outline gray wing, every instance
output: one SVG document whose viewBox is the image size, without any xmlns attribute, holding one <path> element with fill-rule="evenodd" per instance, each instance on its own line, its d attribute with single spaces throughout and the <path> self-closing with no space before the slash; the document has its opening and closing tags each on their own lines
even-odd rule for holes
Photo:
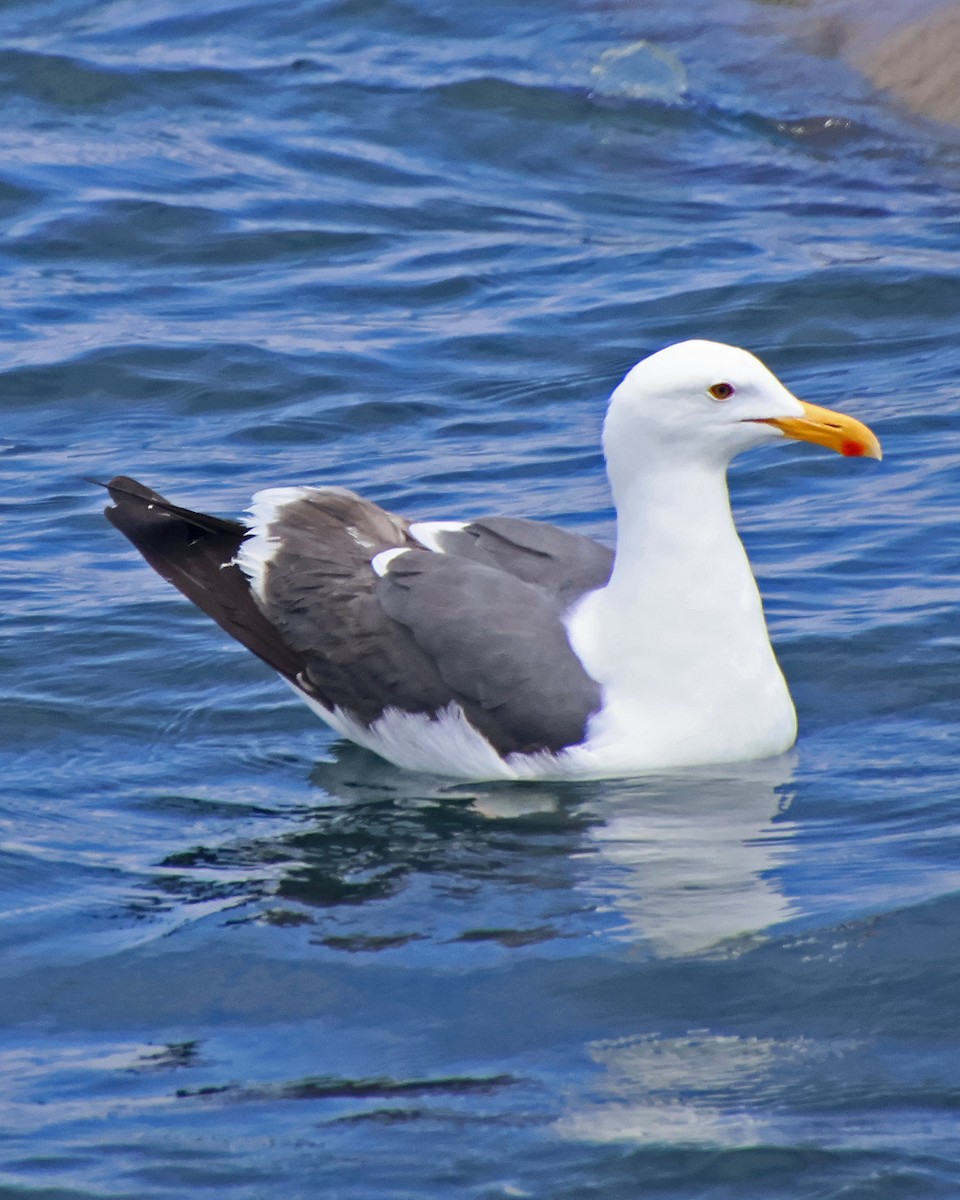
<svg viewBox="0 0 960 1200">
<path fill-rule="evenodd" d="M 434 716 L 454 702 L 500 754 L 557 750 L 584 740 L 587 721 L 601 703 L 600 686 L 587 675 L 570 645 L 560 616 L 571 598 L 607 579 L 611 553 L 587 539 L 522 520 L 501 517 L 474 523 L 466 534 L 453 534 L 452 554 L 415 549 L 394 559 L 382 579 L 370 567 L 370 558 L 380 550 L 410 544 L 406 522 L 349 493 L 332 489 L 315 491 L 284 507 L 269 532 L 279 543 L 267 575 L 261 607 L 284 641 L 306 660 L 297 683 L 328 707 L 340 707 L 369 725 L 388 708 Z"/>
<path fill-rule="evenodd" d="M 609 579 L 613 562 L 613 551 L 590 539 L 551 525 L 521 518 L 505 517 L 490 517 L 471 522 L 459 530 L 445 530 L 434 534 L 436 542 L 444 552 L 494 567 L 528 583 L 537 585 L 556 595 L 563 610 L 585 593 L 606 585 Z"/>
<path fill-rule="evenodd" d="M 389 708 L 435 717 L 455 702 L 470 722 L 502 754 L 556 750 L 584 739 L 587 719 L 600 705 L 600 688 L 584 671 L 567 640 L 558 599 L 546 589 L 482 562 L 415 549 L 394 559 L 383 579 L 373 571 L 369 559 L 379 551 L 409 544 L 406 522 L 341 489 L 304 490 L 303 498 L 284 504 L 265 532 L 275 545 L 257 603 L 283 643 L 301 659 L 296 685 L 328 708 L 340 708 L 369 726 Z"/>
<path fill-rule="evenodd" d="M 535 544 L 537 525 L 502 517 L 474 524 L 477 531 L 464 544 L 474 557 L 449 556 L 418 549 L 395 558 L 383 579 L 371 568 L 371 558 L 382 550 L 414 546 L 406 521 L 343 489 L 303 489 L 299 497 L 278 507 L 273 519 L 259 530 L 269 550 L 256 587 L 240 568 L 249 534 L 243 525 L 182 508 L 134 480 L 119 476 L 108 484 L 113 505 L 106 514 L 158 571 L 222 627 L 307 694 L 329 709 L 340 708 L 369 726 L 388 709 L 437 716 L 454 702 L 501 755 L 519 751 L 557 750 L 584 739 L 587 719 L 600 706 L 599 686 L 587 676 L 568 643 L 561 620 L 562 596 L 580 587 L 591 571 L 579 566 L 565 574 L 555 566 L 557 538 L 587 541 L 547 529 L 545 549 Z"/>
<path fill-rule="evenodd" d="M 262 532 L 275 546 L 255 601 L 283 644 L 298 656 L 300 667 L 295 680 L 301 689 L 329 709 L 340 708 L 367 726 L 392 707 L 405 712 L 438 712 L 452 702 L 451 691 L 410 633 L 386 615 L 374 592 L 378 579 L 369 562 L 375 553 L 406 544 L 406 522 L 343 488 L 303 489 L 302 497 L 283 505 Z"/>
<path fill-rule="evenodd" d="M 600 685 L 588 675 L 570 645 L 562 620 L 560 602 L 550 591 L 483 563 L 418 550 L 396 557 L 376 586 L 376 595 L 385 613 L 410 632 L 456 697 L 480 711 L 499 728 L 499 742 L 519 751 L 559 750 L 584 740 L 588 718 L 601 707 Z"/>
</svg>

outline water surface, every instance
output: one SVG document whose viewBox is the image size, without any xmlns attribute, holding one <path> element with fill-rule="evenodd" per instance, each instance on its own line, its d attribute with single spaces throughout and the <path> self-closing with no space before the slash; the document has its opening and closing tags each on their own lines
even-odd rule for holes
<svg viewBox="0 0 960 1200">
<path fill-rule="evenodd" d="M 182 5 L 27 1 L 0 11 L 0 309 L 4 684 L 0 725 L 0 1195 L 52 1198 L 471 1197 L 955 1197 L 960 1191 L 960 1009 L 956 607 L 960 346 L 960 156 L 953 132 L 911 117 L 808 35 L 810 11 L 736 0 L 691 4 L 374 2 Z M 596 443 L 606 395 L 628 366 L 658 345 L 693 335 L 732 341 L 757 351 L 806 399 L 856 412 L 885 442 L 885 463 L 848 462 L 805 445 L 779 446 L 736 463 L 732 495 L 802 722 L 798 749 L 784 760 L 633 781 L 574 785 L 458 786 L 402 773 L 336 741 L 265 669 L 156 578 L 101 518 L 102 496 L 84 479 L 126 471 L 191 505 L 234 515 L 263 484 L 340 483 L 421 518 L 515 511 L 609 539 L 613 521 Z"/>
</svg>

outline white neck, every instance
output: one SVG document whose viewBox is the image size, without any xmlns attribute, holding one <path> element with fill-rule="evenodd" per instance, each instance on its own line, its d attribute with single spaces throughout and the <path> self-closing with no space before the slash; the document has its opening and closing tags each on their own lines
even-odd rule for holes
<svg viewBox="0 0 960 1200">
<path fill-rule="evenodd" d="M 619 519 L 615 563 L 608 585 L 585 598 L 569 618 L 570 639 L 589 672 L 603 685 L 605 707 L 590 738 L 630 742 L 638 755 L 652 757 L 654 767 L 690 761 L 691 747 L 697 746 L 700 762 L 776 754 L 792 743 L 795 730 L 793 707 L 769 641 L 758 590 L 732 517 L 723 464 L 700 459 L 610 472 Z"/>
<path fill-rule="evenodd" d="M 641 612 L 644 618 L 634 626 L 641 632 L 663 627 L 659 621 L 653 626 L 651 603 L 659 607 L 658 617 L 681 616 L 689 633 L 688 616 L 696 611 L 713 624 L 726 616 L 716 602 L 728 597 L 729 589 L 748 590 L 756 597 L 756 586 L 741 542 L 734 526 L 724 471 L 700 462 L 689 462 L 632 473 L 628 480 L 613 480 L 614 498 L 618 514 L 616 556 L 612 577 L 604 592 L 631 625 Z"/>
</svg>

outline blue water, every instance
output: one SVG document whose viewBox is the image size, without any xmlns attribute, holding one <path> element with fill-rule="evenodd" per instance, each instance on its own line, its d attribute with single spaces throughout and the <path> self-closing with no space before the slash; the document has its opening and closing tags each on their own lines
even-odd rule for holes
<svg viewBox="0 0 960 1200">
<path fill-rule="evenodd" d="M 50 1200 L 109 1197 L 343 1198 L 903 1198 L 960 1196 L 960 782 L 957 770 L 957 519 L 960 505 L 960 139 L 910 116 L 803 32 L 810 11 L 735 0 L 662 4 L 351 0 L 258 4 L 26 0 L 0 9 L 0 446 L 2 471 L 0 809 L 0 1196 Z M 102 518 L 103 495 L 84 479 L 125 471 L 193 506 L 235 515 L 258 485 L 336 481 L 420 517 L 519 512 L 608 539 L 612 518 L 596 442 L 606 396 L 625 369 L 648 350 L 690 335 L 733 341 L 759 352 L 801 396 L 865 418 L 885 442 L 885 462 L 852 462 L 794 443 L 737 462 L 732 495 L 802 722 L 797 751 L 782 761 L 622 783 L 459 787 L 402 773 L 334 739 L 266 670 L 153 575 Z"/>
</svg>

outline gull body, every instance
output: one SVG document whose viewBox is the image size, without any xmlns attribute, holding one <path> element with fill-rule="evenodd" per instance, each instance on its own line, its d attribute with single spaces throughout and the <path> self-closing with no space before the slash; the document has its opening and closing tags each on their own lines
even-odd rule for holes
<svg viewBox="0 0 960 1200">
<path fill-rule="evenodd" d="M 554 527 L 508 517 L 469 522 L 408 522 L 340 488 L 275 488 L 257 494 L 246 526 L 182 509 L 124 476 L 111 481 L 110 517 L 161 574 L 282 675 L 304 701 L 338 732 L 405 768 L 469 779 L 598 778 L 773 756 L 791 747 L 797 732 L 795 709 L 767 633 L 760 595 L 731 512 L 725 472 L 738 452 L 789 437 L 812 441 L 851 456 L 880 457 L 879 442 L 856 420 L 800 401 L 752 353 L 705 340 L 666 347 L 634 366 L 611 396 L 602 437 L 617 516 L 615 552 Z"/>
</svg>

